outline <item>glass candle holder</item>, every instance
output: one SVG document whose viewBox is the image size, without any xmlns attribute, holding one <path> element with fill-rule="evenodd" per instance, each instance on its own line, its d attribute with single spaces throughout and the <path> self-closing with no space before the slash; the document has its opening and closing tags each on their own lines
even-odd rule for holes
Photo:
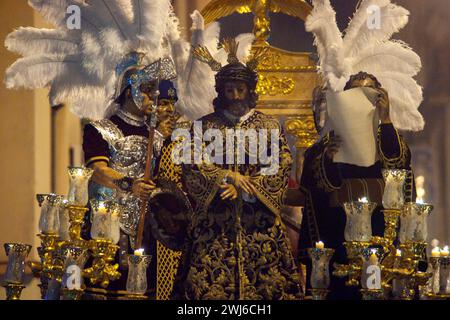
<svg viewBox="0 0 450 320">
<path fill-rule="evenodd" d="M 126 287 L 127 291 L 131 294 L 144 295 L 147 289 L 147 280 L 146 271 L 151 261 L 151 256 L 146 255 L 142 255 L 130 254 L 127 258 L 129 270 L 128 271 L 128 275 Z"/>
<path fill-rule="evenodd" d="M 115 229 L 118 227 L 120 228 L 118 222 L 118 206 L 115 202 L 111 201 L 105 201 L 91 200 L 92 215 L 91 238 L 97 240 L 109 240 L 118 242 L 120 235 L 120 231 Z"/>
<path fill-rule="evenodd" d="M 450 271 L 450 258 L 448 257 L 441 257 L 439 260 L 439 293 L 442 294 L 447 294 L 448 292 L 447 290 Z"/>
<path fill-rule="evenodd" d="M 357 201 L 347 202 L 343 204 L 347 219 L 345 228 L 344 233 L 345 240 L 349 242 L 354 241 L 370 241 L 372 237 L 372 233 L 371 218 L 373 212 L 377 205 L 377 204 L 373 202 Z"/>
<path fill-rule="evenodd" d="M 82 276 L 82 272 L 89 256 L 87 249 L 83 249 L 78 247 L 72 246 L 61 248 L 61 256 L 64 262 L 64 268 L 65 272 L 62 278 L 62 282 L 61 284 L 62 288 L 66 288 L 73 289 L 73 288 L 78 289 L 84 284 L 84 280 Z M 71 266 L 76 266 L 76 268 L 71 268 Z"/>
<path fill-rule="evenodd" d="M 82 167 L 69 167 L 68 172 L 70 185 L 69 186 L 69 191 L 68 200 L 70 204 L 76 206 L 85 207 L 89 201 L 88 190 L 88 186 L 89 180 L 93 174 L 93 170 L 88 168 Z"/>
<path fill-rule="evenodd" d="M 330 282 L 330 275 L 329 266 L 330 260 L 334 253 L 334 249 L 325 248 L 321 249 L 317 248 L 308 248 L 307 250 L 310 257 L 312 261 L 312 270 L 310 280 L 312 289 L 328 289 Z"/>
<path fill-rule="evenodd" d="M 402 213 L 400 216 L 400 228 L 399 237 L 401 243 L 412 242 L 426 242 L 428 235 L 427 221 L 428 217 L 433 210 L 433 206 L 428 204 L 412 203 L 406 203 L 406 204 Z"/>
<path fill-rule="evenodd" d="M 39 223 L 39 231 L 43 234 L 58 234 L 60 226 L 59 213 L 63 198 L 64 197 L 53 194 L 48 194 L 44 195 L 42 194 L 37 194 L 37 199 L 41 208 Z"/>
<path fill-rule="evenodd" d="M 63 199 L 60 204 L 59 209 L 59 239 L 63 241 L 69 241 L 70 239 L 70 235 L 69 231 L 70 225 L 70 219 L 68 209 L 67 210 L 68 201 L 67 199 Z"/>
<path fill-rule="evenodd" d="M 402 170 L 394 169 L 392 170 L 382 170 L 383 177 L 385 182 L 385 187 L 382 200 L 383 207 L 386 209 L 394 209 L 401 210 L 404 204 L 404 185 L 408 172 L 407 170 Z"/>
<path fill-rule="evenodd" d="M 7 269 L 5 274 L 4 281 L 7 284 L 23 284 L 23 277 L 25 270 L 25 261 L 32 247 L 33 246 L 25 244 L 17 243 L 5 243 L 4 246 L 7 257 L 8 255 L 8 260 Z"/>
<path fill-rule="evenodd" d="M 377 248 L 365 248 L 361 250 L 360 258 L 362 259 L 361 280 L 361 287 L 364 289 L 368 289 L 368 285 L 367 284 L 370 274 L 367 273 L 369 267 L 373 265 L 378 265 L 379 261 L 382 257 L 382 255 L 381 251 Z"/>
<path fill-rule="evenodd" d="M 427 287 L 427 291 L 434 294 L 438 294 L 439 293 L 440 281 L 440 276 L 439 278 L 440 269 L 439 271 L 440 265 L 440 258 L 438 257 L 431 257 L 429 260 L 429 265 L 427 271 L 427 272 L 431 272 L 432 276 L 429 281 Z"/>
</svg>

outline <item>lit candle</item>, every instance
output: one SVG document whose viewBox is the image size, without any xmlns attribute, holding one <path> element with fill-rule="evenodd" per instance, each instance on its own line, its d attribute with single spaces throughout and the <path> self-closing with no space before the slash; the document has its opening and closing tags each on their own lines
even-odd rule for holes
<svg viewBox="0 0 450 320">
<path fill-rule="evenodd" d="M 142 256 L 144 253 L 144 249 L 142 248 L 140 249 L 138 249 L 134 251 L 134 255 L 137 256 Z"/>
<path fill-rule="evenodd" d="M 99 202 L 99 205 L 97 211 L 99 213 L 105 214 L 107 213 L 107 209 L 104 202 Z"/>
<path fill-rule="evenodd" d="M 91 230 L 91 235 L 92 239 L 101 240 L 107 240 L 110 235 L 111 221 L 110 217 L 109 206 L 105 202 L 101 201 L 91 200 L 91 205 L 93 209 L 93 216 Z"/>
<path fill-rule="evenodd" d="M 325 247 L 323 242 L 322 241 L 316 242 L 315 246 L 316 248 L 317 249 L 321 249 L 321 250 L 325 248 L 323 247 Z"/>
<path fill-rule="evenodd" d="M 111 227 L 109 239 L 114 243 L 112 244 L 116 244 L 119 242 L 120 236 L 120 214 L 119 210 L 117 206 L 115 206 L 111 214 Z"/>
<path fill-rule="evenodd" d="M 440 251 L 440 257 L 449 257 L 449 248 L 450 247 L 446 246 L 443 248 L 444 249 Z"/>
<path fill-rule="evenodd" d="M 376 252 L 372 252 L 372 253 L 369 259 L 370 265 L 378 265 L 378 258 L 376 254 Z"/>
<path fill-rule="evenodd" d="M 439 247 L 435 247 L 434 249 L 433 247 L 432 253 L 432 257 L 435 258 L 439 258 L 440 256 L 440 249 Z"/>
<path fill-rule="evenodd" d="M 401 250 L 397 249 L 396 252 L 396 257 L 401 257 L 402 255 L 402 254 Z"/>
<path fill-rule="evenodd" d="M 367 203 L 368 203 L 368 198 L 366 197 L 362 197 L 364 198 L 360 198 L 359 197 L 358 202 Z"/>
<path fill-rule="evenodd" d="M 88 186 L 89 180 L 93 174 L 93 170 L 88 168 L 82 167 L 73 167 L 68 169 L 69 179 L 70 184 L 69 187 L 69 192 L 68 199 L 71 205 L 82 206 L 84 207 L 88 202 L 89 198 L 88 193 Z"/>
</svg>

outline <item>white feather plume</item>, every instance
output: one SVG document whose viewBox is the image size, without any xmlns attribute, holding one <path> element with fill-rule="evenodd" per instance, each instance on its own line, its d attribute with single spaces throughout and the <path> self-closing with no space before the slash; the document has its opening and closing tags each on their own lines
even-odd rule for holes
<svg viewBox="0 0 450 320">
<path fill-rule="evenodd" d="M 74 113 L 81 117 L 98 119 L 106 116 L 111 109 L 117 83 L 116 67 L 126 54 L 132 51 L 143 52 L 148 63 L 152 63 L 166 53 L 163 49 L 163 38 L 169 35 L 167 30 L 169 25 L 177 22 L 169 0 L 28 0 L 29 5 L 37 11 L 49 22 L 56 26 L 56 29 L 20 28 L 9 35 L 5 42 L 7 48 L 24 56 L 7 69 L 5 81 L 8 88 L 33 88 L 50 87 L 50 104 L 68 103 Z M 74 4 L 80 9 L 81 29 L 69 30 L 67 24 L 67 8 Z"/>
<path fill-rule="evenodd" d="M 349 30 L 351 36 L 347 40 L 347 36 L 344 36 L 344 56 L 353 56 L 358 55 L 360 51 L 364 50 L 368 44 L 372 45 L 376 45 L 390 39 L 393 34 L 401 30 L 408 22 L 409 11 L 402 7 L 390 3 L 382 7 L 380 7 L 379 26 L 368 27 L 367 23 L 363 23 L 359 27 L 357 26 Z M 369 13 L 366 12 L 366 22 L 369 17 Z M 366 0 L 366 2 L 377 2 L 374 0 Z M 361 8 L 358 12 L 362 10 Z"/>
<path fill-rule="evenodd" d="M 162 45 L 162 41 L 171 11 L 171 4 L 170 0 L 133 0 L 134 16 L 137 31 L 136 33 L 137 37 L 140 41 L 139 47 L 146 51 L 152 53 L 154 57 L 161 55 Z"/>
<path fill-rule="evenodd" d="M 359 56 L 352 58 L 350 62 L 355 70 L 361 70 L 369 73 L 374 74 L 379 70 L 389 70 L 402 73 L 411 77 L 417 75 L 421 68 L 421 61 L 419 56 L 405 43 L 398 41 L 387 41 L 378 45 L 372 46 L 368 46 Z"/>
<path fill-rule="evenodd" d="M 423 117 L 418 110 L 423 98 L 422 89 L 413 78 L 421 69 L 420 57 L 405 43 L 397 40 L 391 40 L 392 35 L 397 32 L 407 24 L 409 11 L 399 6 L 392 4 L 390 0 L 363 0 L 353 16 L 346 30 L 344 37 L 339 34 L 335 18 L 335 13 L 328 0 L 313 0 L 314 9 L 306 21 L 306 29 L 315 35 L 315 44 L 319 53 L 321 70 L 328 84 L 329 89 L 336 91 L 342 91 L 350 76 L 361 71 L 374 75 L 389 94 L 391 120 L 398 129 L 417 131 L 422 130 L 424 125 Z M 377 15 L 370 9 L 379 8 L 379 28 L 368 28 L 369 13 Z"/>
<path fill-rule="evenodd" d="M 30 27 L 20 27 L 19 29 L 9 34 L 4 42 L 7 49 L 20 55 L 25 56 L 44 54 L 76 54 L 78 51 L 79 39 L 74 35 L 62 30 L 46 29 L 41 29 Z"/>
<path fill-rule="evenodd" d="M 332 45 L 337 46 L 341 46 L 342 42 L 342 36 L 336 22 L 336 13 L 331 5 L 329 0 L 314 0 L 313 3 L 314 7 L 310 14 L 305 21 L 305 27 L 307 31 L 313 33 L 315 36 L 314 44 L 316 45 L 322 64 L 326 64 L 327 54 L 327 48 Z"/>
<path fill-rule="evenodd" d="M 39 55 L 37 56 L 31 56 L 22 58 L 17 61 L 7 69 L 5 81 L 7 88 L 11 88 L 22 87 L 30 89 L 42 88 L 48 86 L 58 75 L 68 72 L 68 65 L 73 64 L 79 64 L 81 59 L 80 59 L 79 55 L 68 56 L 64 55 Z"/>
<path fill-rule="evenodd" d="M 181 58 L 176 61 L 178 73 L 178 77 L 176 81 L 176 86 L 180 99 L 177 104 L 177 109 L 190 120 L 196 120 L 209 113 L 213 112 L 213 108 L 212 103 L 216 95 L 214 88 L 214 74 L 191 54 L 191 47 L 196 45 L 217 42 L 219 33 L 218 24 L 214 23 L 205 30 L 203 17 L 197 10 L 191 16 L 193 21 L 191 30 L 192 30 L 191 44 L 183 40 L 171 44 L 174 57 L 178 54 L 174 50 L 182 51 Z"/>
<path fill-rule="evenodd" d="M 359 35 L 362 26 L 367 26 L 368 14 L 372 6 L 376 6 L 380 8 L 384 7 L 390 3 L 390 0 L 363 0 L 355 12 L 347 27 L 345 31 L 345 38 L 348 43 L 352 43 Z"/>
<path fill-rule="evenodd" d="M 67 29 L 67 9 L 72 5 L 78 6 L 81 10 L 80 20 L 83 32 L 88 32 L 95 33 L 100 31 L 102 27 L 96 19 L 94 12 L 93 14 L 82 0 L 28 0 L 29 5 L 38 12 L 49 22 L 62 29 Z M 72 32 L 81 32 L 81 30 L 75 30 Z"/>
</svg>

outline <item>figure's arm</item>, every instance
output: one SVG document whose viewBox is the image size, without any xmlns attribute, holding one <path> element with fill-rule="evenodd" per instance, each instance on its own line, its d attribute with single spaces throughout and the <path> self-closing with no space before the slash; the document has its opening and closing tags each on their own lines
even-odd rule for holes
<svg viewBox="0 0 450 320">
<path fill-rule="evenodd" d="M 388 93 L 384 88 L 378 88 L 379 94 L 376 102 L 376 106 L 378 110 L 380 121 L 381 122 L 378 129 L 378 151 L 384 168 L 391 169 L 407 169 L 410 165 L 410 158 L 411 158 L 409 150 L 405 142 L 391 122 L 389 111 L 390 105 Z"/>
<path fill-rule="evenodd" d="M 405 169 L 409 167 L 411 158 L 409 150 L 403 138 L 398 132 L 396 128 L 391 124 L 380 124 L 378 131 L 378 149 L 380 157 L 382 162 L 383 168 L 390 169 Z"/>
<path fill-rule="evenodd" d="M 87 125 L 84 130 L 83 150 L 84 150 L 86 166 L 94 170 L 92 180 L 101 185 L 114 190 L 119 190 L 132 193 L 136 196 L 143 199 L 147 199 L 155 186 L 154 182 L 145 182 L 141 180 L 128 178 L 109 166 L 109 152 L 107 143 L 93 126 Z"/>
<path fill-rule="evenodd" d="M 333 158 L 338 151 L 341 144 L 341 140 L 338 136 L 330 135 L 327 136 L 308 150 L 305 155 L 305 162 L 301 180 L 301 184 L 304 188 L 320 190 L 324 192 L 332 192 L 340 189 L 342 182 L 342 178 L 337 164 L 333 162 Z"/>
</svg>

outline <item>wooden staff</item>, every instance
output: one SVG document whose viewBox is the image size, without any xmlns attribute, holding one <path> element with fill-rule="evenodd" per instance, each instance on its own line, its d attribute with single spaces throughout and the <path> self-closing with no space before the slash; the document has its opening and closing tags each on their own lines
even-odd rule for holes
<svg viewBox="0 0 450 320">
<path fill-rule="evenodd" d="M 154 100 L 154 104 L 152 112 L 150 116 L 150 123 L 148 143 L 147 150 L 147 155 L 145 171 L 144 178 L 143 178 L 145 182 L 149 182 L 153 177 L 152 167 L 153 153 L 153 149 L 154 139 L 157 121 L 157 116 L 156 112 L 157 110 L 159 91 L 157 96 L 155 93 Z M 140 213 L 138 226 L 136 243 L 135 248 L 142 248 L 143 236 L 145 220 L 147 209 L 147 201 L 141 201 Z"/>
</svg>

